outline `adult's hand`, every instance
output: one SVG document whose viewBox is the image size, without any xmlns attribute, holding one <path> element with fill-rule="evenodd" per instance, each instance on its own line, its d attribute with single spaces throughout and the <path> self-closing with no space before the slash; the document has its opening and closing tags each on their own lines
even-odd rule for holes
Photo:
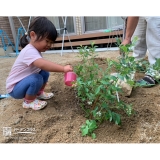
<svg viewBox="0 0 160 160">
<path fill-rule="evenodd" d="M 122 45 L 130 44 L 131 42 L 131 38 L 135 30 L 138 23 L 139 17 L 127 17 L 126 24 L 126 30 L 125 37 L 122 43 Z"/>
<path fill-rule="evenodd" d="M 121 44 L 122 45 L 132 44 L 131 43 L 131 39 L 124 39 Z"/>
</svg>

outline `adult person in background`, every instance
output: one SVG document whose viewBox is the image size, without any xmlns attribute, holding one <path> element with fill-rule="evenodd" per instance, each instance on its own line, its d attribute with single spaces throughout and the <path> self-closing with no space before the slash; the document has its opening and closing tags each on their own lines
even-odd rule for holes
<svg viewBox="0 0 160 160">
<path fill-rule="evenodd" d="M 160 17 L 156 16 L 154 17 L 127 17 L 126 20 L 126 26 L 124 39 L 122 43 L 122 45 L 130 44 L 133 37 L 136 36 L 138 37 L 138 40 L 133 49 L 133 57 L 135 57 L 135 60 L 141 60 L 146 57 L 145 56 L 148 48 L 148 58 L 150 65 L 147 69 L 144 78 L 143 78 L 137 81 L 139 82 L 146 81 L 144 82 L 148 85 L 153 85 L 157 84 L 157 80 L 159 80 L 160 78 L 160 71 L 158 70 L 153 69 L 153 65 L 155 64 L 156 60 L 160 58 Z"/>
</svg>

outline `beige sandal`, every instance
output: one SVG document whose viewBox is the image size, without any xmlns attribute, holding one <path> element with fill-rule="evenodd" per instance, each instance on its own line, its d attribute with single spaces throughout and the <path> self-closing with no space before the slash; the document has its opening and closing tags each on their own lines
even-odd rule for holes
<svg viewBox="0 0 160 160">
<path fill-rule="evenodd" d="M 45 101 L 43 101 L 36 99 L 32 102 L 30 103 L 23 102 L 23 108 L 28 108 L 26 109 L 31 108 L 34 110 L 39 110 L 44 108 L 47 104 L 47 102 Z"/>
</svg>

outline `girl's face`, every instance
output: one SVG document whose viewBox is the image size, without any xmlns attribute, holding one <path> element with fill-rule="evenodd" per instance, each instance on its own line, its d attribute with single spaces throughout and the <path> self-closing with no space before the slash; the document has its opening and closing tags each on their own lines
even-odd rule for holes
<svg viewBox="0 0 160 160">
<path fill-rule="evenodd" d="M 54 45 L 54 42 L 46 38 L 43 39 L 39 41 L 36 41 L 37 35 L 34 33 L 36 32 L 30 34 L 31 39 L 30 42 L 39 52 L 45 52 L 45 51 L 50 49 L 52 45 L 53 43 Z"/>
<path fill-rule="evenodd" d="M 46 52 L 44 51 L 49 50 L 54 42 L 46 38 L 42 39 L 44 40 L 38 41 L 35 42 L 36 46 L 35 46 L 38 51 L 41 52 Z"/>
</svg>

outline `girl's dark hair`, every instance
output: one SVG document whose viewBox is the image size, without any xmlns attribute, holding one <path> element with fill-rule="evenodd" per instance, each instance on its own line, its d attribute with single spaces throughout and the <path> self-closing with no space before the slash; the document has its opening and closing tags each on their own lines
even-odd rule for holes
<svg viewBox="0 0 160 160">
<path fill-rule="evenodd" d="M 22 36 L 22 38 L 20 40 L 20 45 L 23 49 L 29 42 L 29 40 L 28 40 L 30 37 L 30 32 L 33 31 L 36 33 L 37 37 L 36 41 L 40 41 L 44 39 L 45 38 L 46 38 L 54 42 L 55 42 L 55 41 L 57 37 L 58 36 L 57 31 L 53 23 L 45 17 L 36 17 L 31 23 L 29 27 L 29 29 L 27 33 L 27 35 Z"/>
</svg>

